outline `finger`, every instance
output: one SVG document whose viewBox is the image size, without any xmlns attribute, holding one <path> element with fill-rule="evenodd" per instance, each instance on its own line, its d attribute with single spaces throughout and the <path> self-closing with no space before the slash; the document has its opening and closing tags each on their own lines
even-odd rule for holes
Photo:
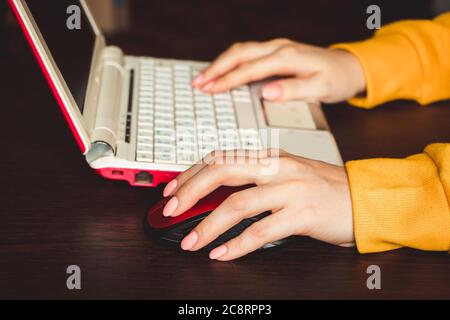
<svg viewBox="0 0 450 320">
<path fill-rule="evenodd" d="M 242 65 L 222 77 L 215 80 L 213 85 L 209 88 L 208 87 L 210 93 L 216 93 L 226 91 L 232 88 L 251 82 L 278 75 L 289 75 L 294 73 L 289 64 L 276 53 L 256 59 Z"/>
<path fill-rule="evenodd" d="M 167 204 L 162 213 L 166 216 L 177 216 L 188 210 L 200 200 L 220 186 L 240 186 L 250 184 L 255 184 L 260 185 L 268 177 L 260 175 L 260 166 L 258 163 L 244 164 L 230 164 L 233 160 L 227 160 L 225 164 L 214 164 L 206 166 L 190 179 L 181 186 L 177 191 L 172 198 Z M 238 158 L 239 163 L 245 163 L 249 159 L 242 158 Z"/>
<path fill-rule="evenodd" d="M 223 53 L 206 69 L 194 80 L 193 85 L 196 87 L 202 87 L 216 78 L 232 70 L 242 63 L 270 54 L 282 46 L 291 42 L 286 39 L 276 39 L 265 42 L 255 42 L 239 43 L 235 44 Z"/>
<path fill-rule="evenodd" d="M 196 174 L 207 165 L 206 164 L 202 159 L 195 164 L 185 171 L 179 174 L 175 179 L 168 183 L 163 192 L 164 197 L 168 197 L 174 194 L 182 185 Z"/>
<path fill-rule="evenodd" d="M 227 261 L 239 258 L 256 250 L 271 242 L 286 238 L 294 234 L 295 232 L 294 225 L 291 220 L 285 209 L 282 209 L 281 211 L 274 213 L 263 219 L 256 222 L 246 229 L 242 234 L 223 245 L 216 248 L 210 252 L 210 258 L 219 260 L 220 261 Z"/>
<path fill-rule="evenodd" d="M 280 194 L 280 187 L 275 185 L 264 185 L 237 192 L 231 195 L 197 226 L 191 231 L 196 233 L 197 241 L 194 246 L 189 248 L 184 246 L 183 250 L 199 250 L 213 241 L 228 230 L 243 220 L 257 215 L 267 211 L 275 212 L 281 209 L 284 204 L 284 199 Z"/>
<path fill-rule="evenodd" d="M 294 78 L 274 81 L 264 86 L 262 90 L 262 94 L 264 98 L 270 101 L 282 101 L 298 99 L 309 101 L 322 101 L 327 95 L 328 90 L 326 81 L 319 75 L 314 75 L 307 78 Z"/>
<path fill-rule="evenodd" d="M 182 185 L 189 179 L 193 176 L 204 167 L 204 164 L 199 162 L 180 174 L 166 185 L 163 191 L 163 195 L 164 197 L 168 197 L 172 195 Z"/>
<path fill-rule="evenodd" d="M 183 186 L 185 182 L 192 178 L 194 176 L 202 169 L 207 165 L 219 162 L 218 159 L 223 161 L 220 163 L 225 163 L 225 159 L 230 159 L 232 156 L 235 161 L 232 163 L 237 163 L 236 157 L 243 157 L 250 158 L 261 159 L 269 157 L 274 154 L 279 150 L 226 150 L 224 151 L 214 151 L 206 156 L 200 161 L 187 170 L 178 175 L 176 179 L 172 180 L 166 187 L 163 193 L 164 197 L 168 197 L 172 195 L 179 189 Z"/>
</svg>

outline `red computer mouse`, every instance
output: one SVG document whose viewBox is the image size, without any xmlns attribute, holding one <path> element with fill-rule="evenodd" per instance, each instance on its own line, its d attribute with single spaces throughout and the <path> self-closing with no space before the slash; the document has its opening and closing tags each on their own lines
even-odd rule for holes
<svg viewBox="0 0 450 320">
<path fill-rule="evenodd" d="M 145 221 L 145 227 L 148 233 L 153 237 L 176 243 L 180 243 L 184 237 L 227 198 L 234 193 L 242 190 L 251 186 L 244 187 L 221 187 L 209 195 L 199 201 L 196 205 L 186 212 L 179 216 L 175 217 L 165 217 L 162 213 L 165 205 L 169 199 L 164 199 L 156 204 L 149 212 Z M 215 247 L 226 242 L 242 233 L 245 229 L 255 222 L 262 219 L 272 213 L 266 212 L 256 216 L 242 221 L 227 231 L 206 247 L 207 249 Z M 270 248 L 281 245 L 285 240 L 280 240 L 266 244 L 263 248 Z"/>
</svg>

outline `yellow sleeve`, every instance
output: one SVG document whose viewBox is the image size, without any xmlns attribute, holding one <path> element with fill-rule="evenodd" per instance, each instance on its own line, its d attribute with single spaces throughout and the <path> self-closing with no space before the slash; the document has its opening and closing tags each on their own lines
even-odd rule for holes
<svg viewBox="0 0 450 320">
<path fill-rule="evenodd" d="M 399 99 L 408 99 L 415 100 L 423 105 L 436 101 L 450 98 L 450 13 L 446 13 L 431 21 L 427 20 L 403 21 L 388 25 L 377 31 L 374 37 L 366 41 L 344 44 L 337 44 L 331 47 L 349 51 L 357 57 L 364 70 L 367 86 L 367 91 L 365 97 L 357 97 L 350 100 L 351 104 L 365 108 L 370 108 L 388 101 Z"/>
<path fill-rule="evenodd" d="M 412 156 L 405 159 L 375 159 L 351 161 L 346 164 L 352 197 L 355 237 L 358 250 L 363 253 L 386 251 L 402 247 L 409 247 L 423 250 L 438 251 L 450 251 L 450 143 L 447 144 L 433 144 L 427 147 L 424 153 Z"/>
<path fill-rule="evenodd" d="M 423 250 L 450 251 L 450 143 L 429 145 L 423 153 L 403 159 L 373 159 L 347 162 L 346 166 L 349 177 L 354 217 L 355 238 L 359 252 L 364 253 L 385 251 L 403 247 L 410 247 Z M 350 51 L 357 57 L 363 67 L 367 83 L 366 97 L 351 98 L 350 103 L 363 108 L 371 108 L 379 104 L 396 99 L 412 99 L 424 104 L 450 97 L 450 12 L 430 21 L 404 21 L 389 25 L 378 31 L 374 37 L 366 41 L 348 44 L 339 44 L 332 47 Z"/>
</svg>

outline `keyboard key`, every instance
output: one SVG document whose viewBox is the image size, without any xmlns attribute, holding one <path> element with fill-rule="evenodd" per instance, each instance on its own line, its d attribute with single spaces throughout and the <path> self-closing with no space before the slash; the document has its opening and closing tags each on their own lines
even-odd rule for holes
<svg viewBox="0 0 450 320">
<path fill-rule="evenodd" d="M 149 107 L 144 106 L 143 108 L 139 108 L 139 113 L 138 111 L 139 118 L 146 117 L 153 117 L 153 109 Z M 132 115 L 131 113 L 128 115 Z"/>
<path fill-rule="evenodd" d="M 237 129 L 237 127 L 235 123 L 234 122 L 230 123 L 232 122 L 228 123 L 218 123 L 218 127 L 220 130 Z"/>
<path fill-rule="evenodd" d="M 227 107 L 232 107 L 233 105 L 232 101 L 230 100 L 216 100 L 215 103 L 216 106 L 218 107 L 222 106 Z"/>
<path fill-rule="evenodd" d="M 184 145 L 195 146 L 196 144 L 196 140 L 194 136 L 183 135 L 181 136 L 177 136 L 176 141 L 177 146 L 186 146 Z"/>
<path fill-rule="evenodd" d="M 176 162 L 176 159 L 175 148 L 163 147 L 155 147 L 155 162 L 167 163 L 171 164 Z"/>
<path fill-rule="evenodd" d="M 160 137 L 155 139 L 155 147 L 175 147 L 176 142 L 175 139 L 172 139 L 168 137 Z"/>
<path fill-rule="evenodd" d="M 142 137 L 138 137 L 138 148 L 141 145 L 149 145 L 153 146 L 153 135 L 152 137 L 146 138 Z"/>
<path fill-rule="evenodd" d="M 185 89 L 175 89 L 175 96 L 178 97 L 186 97 L 190 98 L 189 104 L 190 103 L 192 103 L 192 99 L 193 95 L 192 92 Z"/>
<path fill-rule="evenodd" d="M 172 69 L 168 66 L 161 65 L 157 65 L 155 69 L 157 73 L 159 72 L 166 73 L 170 73 L 168 74 L 172 73 Z"/>
<path fill-rule="evenodd" d="M 139 132 L 138 137 L 139 138 L 143 137 L 144 138 L 149 138 L 153 137 L 154 133 L 154 130 L 152 129 L 147 130 L 145 129 L 138 129 Z"/>
<path fill-rule="evenodd" d="M 137 161 L 144 162 L 153 162 L 153 153 L 146 153 L 140 152 L 138 153 L 137 154 Z"/>
<path fill-rule="evenodd" d="M 215 98 L 216 103 L 220 101 L 231 101 L 231 97 L 229 93 L 223 93 L 219 94 L 215 94 L 214 96 L 214 100 Z"/>
<path fill-rule="evenodd" d="M 192 104 L 192 98 L 187 96 L 177 96 L 175 99 L 175 103 L 178 104 Z"/>
<path fill-rule="evenodd" d="M 184 136 L 188 137 L 195 136 L 196 132 L 194 127 L 178 127 L 180 126 L 176 127 L 176 132 L 177 136 Z"/>
<path fill-rule="evenodd" d="M 174 115 L 173 113 L 165 112 L 162 110 L 157 110 L 154 115 L 155 121 L 161 120 L 159 121 L 165 121 L 173 123 L 174 121 Z"/>
<path fill-rule="evenodd" d="M 190 82 L 190 78 L 189 74 L 183 73 L 176 73 L 174 78 L 175 82 L 182 83 L 186 83 Z"/>
<path fill-rule="evenodd" d="M 144 78 L 142 78 L 140 83 L 141 87 L 153 87 L 154 83 L 154 81 L 149 79 L 147 80 Z"/>
<path fill-rule="evenodd" d="M 176 162 L 180 164 L 191 165 L 197 162 L 198 161 L 197 158 L 196 154 L 192 153 L 178 153 L 177 155 L 178 161 Z"/>
<path fill-rule="evenodd" d="M 153 153 L 153 146 L 151 145 L 144 145 L 140 144 L 140 146 L 138 143 L 137 152 L 140 153 Z"/>
<path fill-rule="evenodd" d="M 139 108 L 139 113 L 144 112 L 153 112 L 154 106 L 154 104 L 152 103 L 140 103 L 138 104 Z"/>
<path fill-rule="evenodd" d="M 206 95 L 200 96 L 196 95 L 194 98 L 197 104 L 206 103 L 210 104 L 212 107 L 213 100 L 211 96 L 204 96 Z"/>
<path fill-rule="evenodd" d="M 198 120 L 199 119 L 208 119 L 213 120 L 215 117 L 214 111 L 213 110 L 203 109 L 197 109 L 195 113 Z"/>
<path fill-rule="evenodd" d="M 217 135 L 217 128 L 214 126 L 209 126 L 201 127 L 197 126 L 197 134 L 198 136 L 209 135 Z"/>
<path fill-rule="evenodd" d="M 177 120 L 178 119 L 193 119 L 194 117 L 194 112 L 188 109 L 177 109 L 175 112 Z"/>
<path fill-rule="evenodd" d="M 197 153 L 197 146 L 193 144 L 178 144 L 176 150 L 177 150 L 177 154 L 183 154 L 187 155 L 189 154 L 196 155 Z"/>
<path fill-rule="evenodd" d="M 174 139 L 176 135 L 175 134 L 175 127 L 172 121 L 171 123 L 168 122 L 158 122 L 160 123 L 155 123 L 155 138 L 162 137 L 166 137 L 172 139 Z"/>
<path fill-rule="evenodd" d="M 141 96 L 139 100 L 139 101 L 141 104 L 145 104 L 145 103 L 149 104 L 153 103 L 153 99 L 151 97 Z"/>
<path fill-rule="evenodd" d="M 152 98 L 154 97 L 154 93 L 150 91 L 144 91 L 140 92 L 140 97 L 143 98 Z"/>
<path fill-rule="evenodd" d="M 153 123 L 154 119 L 152 116 L 144 116 L 140 114 L 138 119 L 139 119 L 138 125 L 139 124 L 144 124 L 142 125 Z"/>
<path fill-rule="evenodd" d="M 175 123 L 176 123 L 177 128 L 187 128 L 194 127 L 195 125 L 195 121 L 192 119 L 177 119 Z"/>
<path fill-rule="evenodd" d="M 216 127 L 216 121 L 212 119 L 197 118 L 196 124 L 197 128 L 211 128 L 211 129 Z"/>
<path fill-rule="evenodd" d="M 192 88 L 190 84 L 185 84 L 175 83 L 174 87 L 176 91 L 177 90 L 184 90 L 192 92 Z"/>
<path fill-rule="evenodd" d="M 175 70 L 177 70 L 190 71 L 190 66 L 185 64 L 175 64 L 174 67 Z"/>
</svg>

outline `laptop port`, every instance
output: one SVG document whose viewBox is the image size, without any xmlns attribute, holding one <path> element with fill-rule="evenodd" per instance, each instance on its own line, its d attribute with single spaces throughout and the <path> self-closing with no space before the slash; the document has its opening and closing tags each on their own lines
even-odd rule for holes
<svg viewBox="0 0 450 320">
<path fill-rule="evenodd" d="M 137 172 L 135 176 L 135 182 L 136 184 L 145 185 L 152 185 L 153 183 L 153 175 L 147 172 Z"/>
<path fill-rule="evenodd" d="M 125 173 L 121 170 L 113 170 L 112 173 L 112 175 L 117 176 L 123 176 L 124 174 Z"/>
</svg>

